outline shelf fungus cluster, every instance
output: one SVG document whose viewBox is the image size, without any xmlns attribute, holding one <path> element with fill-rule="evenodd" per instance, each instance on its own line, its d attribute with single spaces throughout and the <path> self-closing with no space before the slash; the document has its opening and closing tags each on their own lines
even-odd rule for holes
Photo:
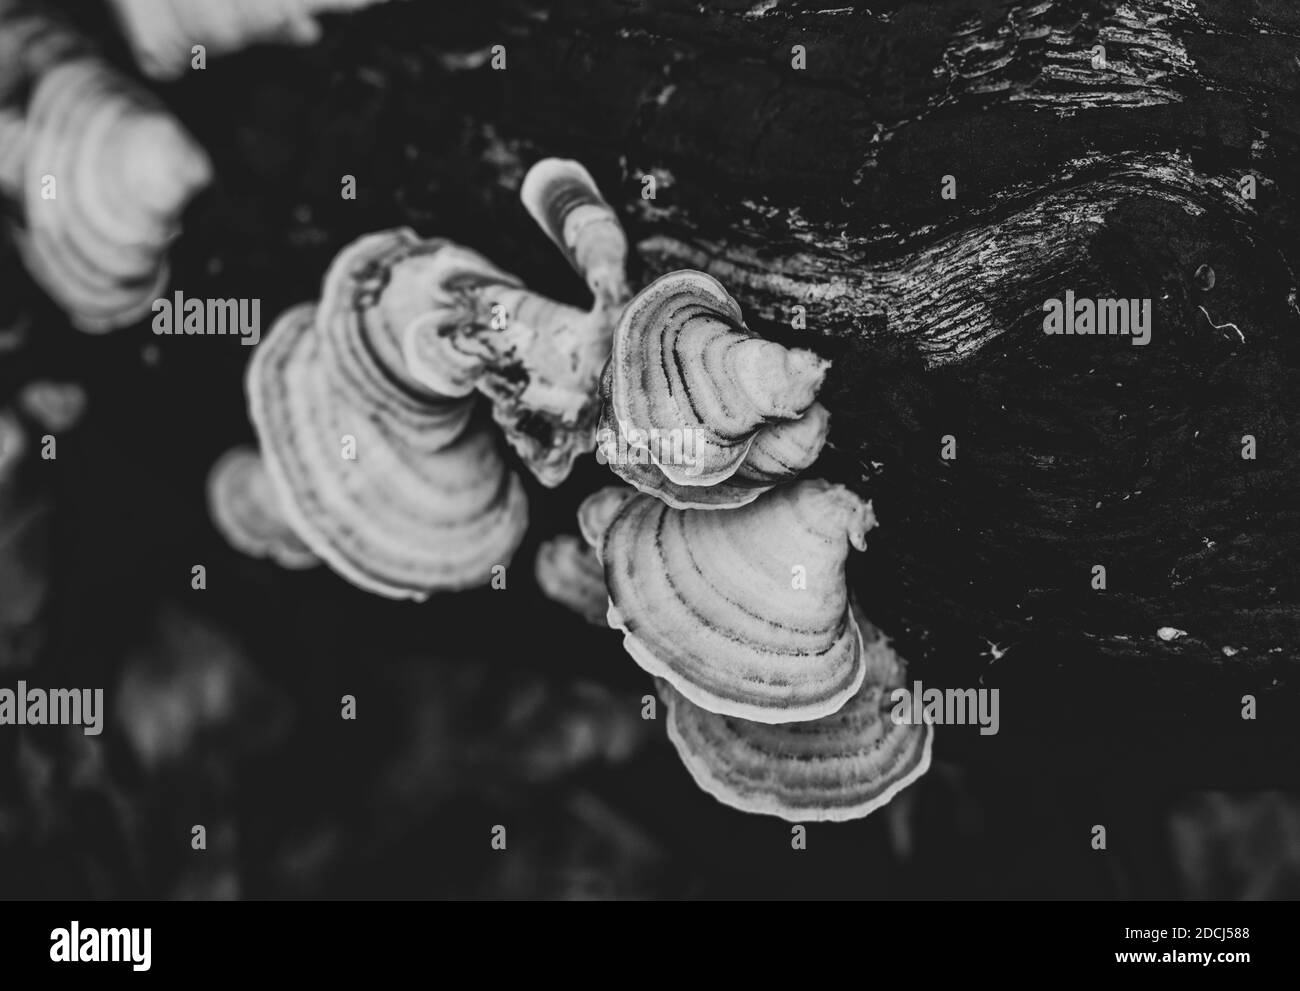
<svg viewBox="0 0 1300 991">
<path fill-rule="evenodd" d="M 366 235 L 342 250 L 326 273 L 319 305 L 301 305 L 283 314 L 251 360 L 246 378 L 250 409 L 267 470 L 289 524 L 311 551 L 354 584 L 389 597 L 422 599 L 431 593 L 483 585 L 512 558 L 527 525 L 528 509 L 522 480 L 509 468 L 500 445 L 501 433 L 543 485 L 557 486 L 594 442 L 600 372 L 608 356 L 613 328 L 628 294 L 624 273 L 627 245 L 621 226 L 584 168 L 573 161 L 546 159 L 531 169 L 520 192 L 525 206 L 562 250 L 593 292 L 592 308 L 583 310 L 545 299 L 474 251 L 443 239 L 422 239 L 405 227 Z M 478 400 L 490 399 L 491 419 Z"/>
<path fill-rule="evenodd" d="M 929 763 L 931 727 L 896 724 L 890 717 L 890 691 L 904 682 L 905 666 L 882 635 L 851 605 L 844 572 L 851 550 L 863 551 L 875 518 L 870 504 L 843 486 L 797 476 L 813 464 L 826 439 L 830 416 L 815 400 L 829 364 L 813 353 L 764 340 L 744 326 L 739 307 L 720 284 L 700 272 L 675 272 L 651 284 L 627 306 L 618 325 L 603 386 L 602 457 L 638 490 L 608 487 L 589 497 L 579 511 L 579 526 L 604 568 L 608 625 L 623 632 L 625 650 L 655 679 L 669 712 L 669 736 L 700 787 L 735 808 L 798 820 L 841 820 L 865 816 L 925 772 Z"/>
<path fill-rule="evenodd" d="M 201 45 L 205 54 L 221 55 L 262 43 L 309 45 L 318 41 L 322 34 L 318 15 L 358 10 L 383 0 L 111 0 L 140 68 L 155 79 L 174 79 L 194 65 L 194 46 Z"/>
<path fill-rule="evenodd" d="M 14 232 L 18 250 L 37 284 L 67 312 L 74 325 L 87 332 L 103 332 L 128 325 L 144 317 L 169 281 L 168 248 L 179 232 L 180 216 L 190 199 L 211 180 L 212 169 L 206 153 L 157 100 L 97 57 L 84 51 L 71 33 L 52 23 L 30 17 L 0 21 L 0 36 L 12 44 L 17 32 L 27 46 L 0 84 L 10 100 L 0 103 L 0 194 L 12 201 L 18 220 Z"/>
</svg>

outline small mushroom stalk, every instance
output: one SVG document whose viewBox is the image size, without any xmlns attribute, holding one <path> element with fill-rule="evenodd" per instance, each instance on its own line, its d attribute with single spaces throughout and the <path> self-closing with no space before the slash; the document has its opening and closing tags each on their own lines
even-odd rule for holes
<svg viewBox="0 0 1300 991">
<path fill-rule="evenodd" d="M 355 11 L 383 0 L 203 0 L 111 0 L 140 68 L 153 78 L 165 80 L 181 76 L 191 64 L 193 45 L 203 45 L 212 56 L 229 53 L 260 43 L 315 44 L 323 33 L 317 18 L 320 14 Z"/>
<path fill-rule="evenodd" d="M 541 297 L 466 248 L 444 252 L 439 266 L 425 278 L 434 291 L 432 310 L 409 328 L 406 345 L 408 368 L 428 387 L 450 394 L 463 394 L 471 385 L 492 399 L 494 419 L 535 477 L 550 488 L 567 478 L 576 460 L 593 449 L 600 409 L 599 380 L 610 353 L 614 325 L 630 295 L 625 276 L 627 241 L 616 215 L 601 196 L 590 173 L 575 161 L 543 158 L 530 169 L 520 190 L 523 204 L 587 284 L 592 294 L 592 306 L 587 312 Z"/>
<path fill-rule="evenodd" d="M 179 232 L 179 218 L 188 201 L 211 180 L 211 166 L 205 153 L 159 103 L 97 58 L 76 56 L 46 68 L 36 80 L 25 116 L 0 110 L 0 191 L 17 202 L 22 220 L 14 233 L 22 257 L 37 283 L 66 311 L 76 327 L 89 332 L 102 332 L 128 325 L 144 317 L 168 281 L 167 250 Z"/>
</svg>

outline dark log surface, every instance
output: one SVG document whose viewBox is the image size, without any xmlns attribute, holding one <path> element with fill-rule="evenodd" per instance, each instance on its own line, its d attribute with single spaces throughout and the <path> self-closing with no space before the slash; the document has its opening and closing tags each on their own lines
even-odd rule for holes
<svg viewBox="0 0 1300 991">
<path fill-rule="evenodd" d="M 926 686 L 1001 688 L 1001 732 L 940 731 L 938 757 L 1029 783 L 1088 780 L 1116 806 L 1154 786 L 1295 784 L 1300 701 L 1300 316 L 1296 303 L 1300 106 L 1300 9 L 1279 0 L 1146 0 L 1127 2 L 888 1 L 827 11 L 808 3 L 546 2 L 394 3 L 333 25 L 325 43 L 309 51 L 259 50 L 219 61 L 160 92 L 215 157 L 218 183 L 194 205 L 174 254 L 176 286 L 188 295 L 260 297 L 265 326 L 282 307 L 314 296 L 331 256 L 355 235 L 399 223 L 464 242 L 548 293 L 581 302 L 580 286 L 516 201 L 524 168 L 542 154 L 576 157 L 591 170 L 632 234 L 636 284 L 676 267 L 701 267 L 724 281 L 759 331 L 813 346 L 836 360 L 826 392 L 834 423 L 823 470 L 874 499 L 881 526 L 853 569 L 852 584 Z M 230 573 L 203 604 L 254 638 L 258 657 L 300 700 L 332 712 L 339 694 L 384 681 L 366 658 L 400 651 L 472 652 L 506 623 L 542 646 L 523 658 L 517 638 L 489 647 L 511 662 L 589 674 L 639 697 L 648 684 L 610 635 L 586 629 L 539 598 L 522 573 L 509 594 L 486 591 L 406 607 L 365 596 L 327 574 L 284 575 L 225 551 L 203 517 L 202 476 L 227 445 L 250 438 L 239 381 L 248 350 L 227 339 L 162 340 L 157 365 L 139 362 L 146 327 L 96 341 L 53 328 L 1 385 L 40 370 L 80 375 L 92 384 L 92 414 L 60 483 L 64 577 L 56 644 L 74 665 L 111 653 L 149 600 L 183 588 L 194 560 L 213 560 Z M 1042 302 L 1065 293 L 1153 299 L 1152 342 L 1044 336 Z M 576 502 L 607 475 L 593 463 L 555 492 L 534 491 L 534 527 L 520 562 L 550 533 L 572 530 Z M 690 784 L 671 757 L 638 782 L 610 787 L 649 816 L 658 796 L 685 803 Z M 327 745 L 335 776 L 357 773 L 345 749 Z M 508 70 L 491 71 L 485 50 L 504 43 Z M 1242 694 L 1259 698 L 1259 720 L 1240 719 Z M 357 176 L 357 201 L 339 198 L 342 175 Z M 807 331 L 787 325 L 794 305 L 807 307 Z M 806 45 L 807 69 L 791 69 L 791 45 Z M 939 458 L 943 435 L 957 437 L 957 460 Z M 1090 588 L 1092 565 L 1107 567 L 1107 590 Z M 1258 459 L 1241 459 L 1242 435 L 1257 437 Z M 1245 174 L 1258 177 L 1255 201 L 1237 193 Z M 737 817 L 717 817 L 701 828 L 725 834 Z M 1107 69 L 1090 68 L 1093 45 L 1105 45 Z M 1193 276 L 1205 264 L 1217 275 L 1207 292 Z M 957 199 L 940 198 L 943 176 L 956 177 Z M 657 198 L 641 199 L 645 174 L 657 177 Z M 1155 632 L 1168 625 L 1187 634 L 1166 643 Z"/>
</svg>

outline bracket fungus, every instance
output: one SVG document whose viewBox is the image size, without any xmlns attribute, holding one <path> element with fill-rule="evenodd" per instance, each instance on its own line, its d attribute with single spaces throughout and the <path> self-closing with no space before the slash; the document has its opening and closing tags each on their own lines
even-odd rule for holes
<svg viewBox="0 0 1300 991">
<path fill-rule="evenodd" d="M 318 41 L 323 33 L 316 16 L 326 13 L 354 11 L 383 0 L 209 0 L 111 0 L 140 68 L 155 79 L 172 79 L 182 75 L 191 64 L 193 44 L 205 44 L 214 55 L 233 52 L 255 44 L 273 42 L 308 46 Z"/>
<path fill-rule="evenodd" d="M 624 274 L 628 242 L 615 214 L 601 196 L 591 176 L 579 163 L 560 159 L 542 159 L 527 172 L 520 197 L 529 213 L 564 253 L 592 291 L 593 305 L 586 311 L 542 297 L 471 250 L 444 241 L 395 268 L 384 298 L 401 297 L 411 306 L 396 323 L 402 328 L 402 346 L 408 372 L 423 386 L 444 396 L 464 396 L 476 389 L 492 400 L 494 418 L 532 473 L 542 484 L 552 488 L 567 478 L 576 459 L 592 450 L 599 405 L 600 374 L 609 356 L 614 325 L 629 294 Z"/>
<path fill-rule="evenodd" d="M 267 558 L 288 569 L 310 568 L 320 563 L 319 559 L 294 532 L 286 520 L 277 495 L 271 483 L 260 455 L 253 448 L 237 447 L 226 452 L 214 463 L 207 480 L 207 496 L 209 512 L 215 526 L 231 546 L 250 557 Z"/>
<path fill-rule="evenodd" d="M 749 449 L 733 475 L 711 485 L 682 485 L 670 480 L 651 459 L 647 450 L 630 446 L 614 427 L 608 401 L 603 404 L 597 435 L 597 457 L 617 475 L 643 493 L 655 496 L 674 508 L 729 509 L 746 505 L 779 483 L 793 479 L 815 462 L 825 444 L 829 428 L 829 413 L 822 404 L 814 402 L 804 414 L 793 420 L 782 420 L 759 429 Z M 605 396 L 609 395 L 610 374 L 608 368 L 603 380 Z"/>
<path fill-rule="evenodd" d="M 365 237 L 338 256 L 327 276 L 320 308 L 300 304 L 281 316 L 248 365 L 247 384 L 251 416 L 261 441 L 263 457 L 289 523 L 312 551 L 358 587 L 389 597 L 423 599 L 433 591 L 456 590 L 487 583 L 492 565 L 508 563 L 527 526 L 527 502 L 520 479 L 505 466 L 494 432 L 471 404 L 432 396 L 401 370 L 395 333 L 375 299 L 384 279 L 383 258 L 406 239 L 398 234 Z"/>
<path fill-rule="evenodd" d="M 929 723 L 903 724 L 890 719 L 892 691 L 905 683 L 906 667 L 880 631 L 874 628 L 854 605 L 854 612 L 864 643 L 865 676 L 860 688 L 837 712 L 811 721 L 770 725 L 716 714 L 692 703 L 663 679 L 656 680 L 659 693 L 667 708 L 667 735 L 699 787 L 725 804 L 745 812 L 774 815 L 790 821 L 844 821 L 863 817 L 885 804 L 929 769 L 934 728 Z"/>
<path fill-rule="evenodd" d="M 626 502 L 634 498 L 637 493 L 624 486 L 606 486 L 589 496 L 580 504 L 577 516 L 580 531 L 587 544 L 598 552 L 600 540 L 610 524 Z"/>
<path fill-rule="evenodd" d="M 527 467 L 545 486 L 559 485 L 579 456 L 592 450 L 599 407 L 599 376 L 608 356 L 614 323 L 625 299 L 626 237 L 586 170 L 574 162 L 547 158 L 530 169 L 521 193 L 526 207 L 589 282 L 595 299 L 586 312 L 539 296 L 477 253 L 443 239 L 422 239 L 405 227 L 363 236 L 339 252 L 324 279 L 319 307 L 299 306 L 284 314 L 250 361 L 247 378 L 249 405 L 267 468 L 291 526 L 314 552 L 355 585 L 390 597 L 423 599 L 430 593 L 486 584 L 493 566 L 508 563 L 527 528 L 527 503 L 522 482 L 507 466 L 489 421 L 479 413 L 478 392 L 490 399 L 494 418 Z M 351 441 L 351 455 L 338 447 L 345 437 Z"/>
<path fill-rule="evenodd" d="M 763 339 L 746 327 L 738 304 L 714 278 L 697 271 L 683 270 L 661 276 L 630 300 L 615 330 L 607 392 L 612 427 L 627 445 L 644 451 L 668 480 L 679 486 L 707 486 L 729 479 L 738 472 L 760 432 L 771 423 L 801 418 L 812 406 L 830 363 L 807 349 L 790 349 Z M 671 438 L 672 450 L 663 449 Z"/>
<path fill-rule="evenodd" d="M 623 630 L 625 649 L 647 673 L 664 678 L 690 700 L 712 712 L 767 723 L 812 720 L 837 711 L 860 688 L 864 675 L 863 642 L 848 601 L 844 570 L 849 546 L 864 550 L 866 533 L 875 523 L 871 505 L 843 487 L 812 479 L 776 488 L 744 507 L 729 511 L 677 510 L 650 496 L 636 495 L 619 503 L 606 489 L 592 497 L 595 508 L 584 506 L 606 576 L 609 626 Z"/>
<path fill-rule="evenodd" d="M 535 566 L 536 579 L 541 590 L 551 599 L 564 605 L 594 626 L 606 626 L 607 596 L 602 567 L 592 547 L 576 536 L 569 534 L 562 534 L 543 543 L 538 550 Z"/>
<path fill-rule="evenodd" d="M 169 279 L 167 249 L 179 232 L 179 218 L 188 200 L 210 181 L 212 170 L 207 155 L 156 100 L 96 57 L 76 57 L 49 66 L 36 78 L 24 117 L 8 112 L 0 120 L 0 129 L 9 148 L 0 161 L 0 192 L 17 201 L 23 221 L 14 230 L 19 251 L 37 283 L 65 310 L 79 330 L 102 333 L 142 319 Z"/>
</svg>

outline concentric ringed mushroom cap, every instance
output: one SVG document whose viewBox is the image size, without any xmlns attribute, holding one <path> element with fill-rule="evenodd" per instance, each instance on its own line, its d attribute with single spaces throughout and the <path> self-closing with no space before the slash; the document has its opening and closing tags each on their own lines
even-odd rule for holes
<svg viewBox="0 0 1300 991">
<path fill-rule="evenodd" d="M 667 708 L 667 734 L 698 786 L 721 802 L 745 812 L 778 816 L 792 822 L 853 820 L 870 814 L 928 771 L 934 730 L 928 723 L 902 724 L 892 720 L 892 691 L 904 684 L 906 666 L 889 645 L 887 639 L 858 614 L 864 642 L 866 675 L 860 688 L 837 713 L 807 722 L 767 725 L 712 713 L 692 703 L 661 678 L 656 680 L 659 693 Z"/>
<path fill-rule="evenodd" d="M 683 486 L 713 485 L 732 476 L 743 463 L 757 432 L 771 421 L 799 419 L 813 403 L 830 364 L 812 352 L 764 340 L 745 327 L 738 304 L 715 279 L 697 271 L 677 271 L 662 276 L 631 299 L 615 329 L 608 396 L 614 423 L 624 436 L 645 449 L 670 481 Z M 655 443 L 645 438 L 671 437 L 686 432 L 692 456 L 683 463 L 661 455 Z"/>
<path fill-rule="evenodd" d="M 602 567 L 592 547 L 574 535 L 563 534 L 543 543 L 538 551 L 535 567 L 536 579 L 541 590 L 551 599 L 564 605 L 591 624 L 602 627 L 606 626 L 607 597 Z"/>
<path fill-rule="evenodd" d="M 745 507 L 729 511 L 675 510 L 651 496 L 637 495 L 614 508 L 612 498 L 601 496 L 604 514 L 584 507 L 605 572 L 609 598 L 608 624 L 624 632 L 624 647 L 646 672 L 664 679 L 693 702 L 713 712 L 766 723 L 812 720 L 837 711 L 858 689 L 864 676 L 863 643 L 848 603 L 844 569 L 849 547 L 865 548 L 865 533 L 875 523 L 870 505 L 843 487 L 812 479 L 773 489 Z"/>
<path fill-rule="evenodd" d="M 316 566 L 321 562 L 293 531 L 286 520 L 259 453 L 250 447 L 235 447 L 223 454 L 210 470 L 207 482 L 207 496 L 210 515 L 216 527 L 233 547 L 249 556 L 270 559 L 280 566 L 291 569 L 302 569 Z"/>
<path fill-rule="evenodd" d="M 487 583 L 494 565 L 507 565 L 527 526 L 527 502 L 520 479 L 506 468 L 489 421 L 474 414 L 472 402 L 438 400 L 409 386 L 380 359 L 396 355 L 397 345 L 368 293 L 369 278 L 379 278 L 352 253 L 345 261 L 348 273 L 331 272 L 325 283 L 334 308 L 322 310 L 315 322 L 311 306 L 299 306 L 285 313 L 256 351 L 247 371 L 250 412 L 259 436 L 266 465 L 290 525 L 314 553 L 358 587 L 393 598 L 423 599 L 435 591 L 463 589 Z M 338 298 L 338 282 L 356 279 L 358 291 L 350 306 Z"/>
<path fill-rule="evenodd" d="M 760 428 L 737 471 L 728 478 L 709 486 L 680 485 L 670 480 L 651 459 L 647 450 L 637 447 L 619 434 L 607 402 L 604 402 L 597 432 L 597 456 L 618 476 L 641 492 L 653 495 L 676 509 L 733 509 L 746 505 L 777 484 L 793 479 L 815 462 L 825 444 L 829 428 L 829 412 L 819 403 L 814 403 L 799 419 L 778 421 Z M 604 378 L 604 393 L 608 397 L 610 374 L 607 368 Z"/>
<path fill-rule="evenodd" d="M 205 153 L 153 99 L 98 59 L 86 57 L 58 63 L 40 76 L 32 93 L 23 134 L 23 227 L 16 232 L 16 240 L 33 277 L 69 314 L 75 325 L 88 332 L 102 332 L 130 324 L 146 315 L 169 279 L 166 252 L 179 231 L 179 217 L 188 200 L 211 179 L 211 166 Z M 53 197 L 45 198 L 46 176 L 55 182 Z"/>
</svg>

